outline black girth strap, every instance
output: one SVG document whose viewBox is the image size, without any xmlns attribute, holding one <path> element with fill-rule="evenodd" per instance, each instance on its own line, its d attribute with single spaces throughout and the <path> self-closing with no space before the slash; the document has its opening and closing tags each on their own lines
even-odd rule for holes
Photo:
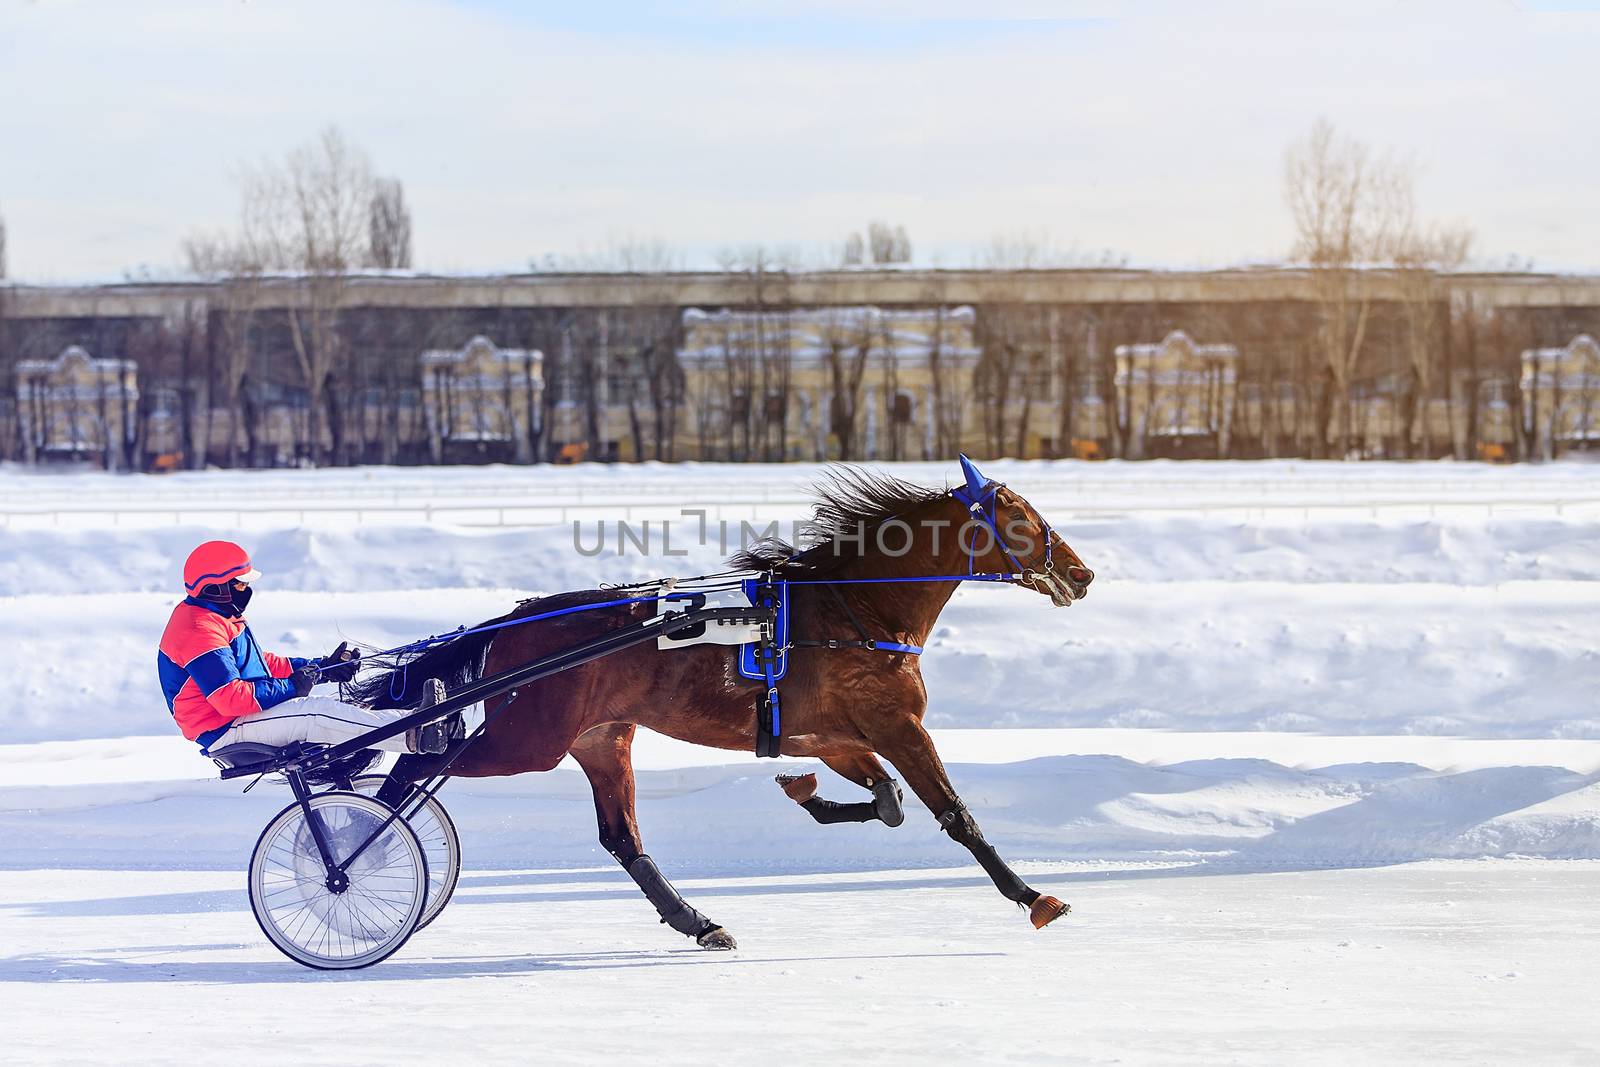
<svg viewBox="0 0 1600 1067">
<path fill-rule="evenodd" d="M 793 648 L 860 649 L 907 653 L 921 655 L 921 647 L 893 641 L 881 641 L 870 638 L 859 617 L 836 587 L 832 585 L 823 585 L 824 589 L 829 593 L 848 619 L 859 636 L 855 639 L 832 639 L 792 640 L 789 645 Z"/>
<path fill-rule="evenodd" d="M 775 758 L 781 755 L 781 706 L 776 677 L 779 647 L 776 641 L 777 619 L 780 608 L 778 598 L 787 593 L 776 590 L 769 574 L 769 581 L 758 586 L 758 597 L 760 605 L 768 610 L 770 621 L 762 628 L 760 640 L 756 644 L 755 655 L 764 673 L 766 686 L 756 703 L 755 752 L 758 758 Z"/>
<path fill-rule="evenodd" d="M 869 639 L 824 639 L 822 640 L 795 640 L 790 643 L 792 648 L 860 649 L 875 650 L 886 647 L 879 642 Z M 901 651 L 904 649 L 896 648 L 891 651 Z"/>
<path fill-rule="evenodd" d="M 823 586 L 839 607 L 843 610 L 862 642 L 868 641 L 868 635 L 858 616 L 834 584 Z"/>
<path fill-rule="evenodd" d="M 775 758 L 781 756 L 781 725 L 778 692 L 774 684 L 762 692 L 757 701 L 755 755 L 764 758 Z"/>
</svg>

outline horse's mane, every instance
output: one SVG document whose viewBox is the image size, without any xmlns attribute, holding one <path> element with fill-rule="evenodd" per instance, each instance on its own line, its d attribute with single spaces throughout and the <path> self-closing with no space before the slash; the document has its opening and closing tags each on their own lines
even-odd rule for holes
<svg viewBox="0 0 1600 1067">
<path fill-rule="evenodd" d="M 786 579 L 825 575 L 870 550 L 874 532 L 882 523 L 944 495 L 948 490 L 923 487 L 877 470 L 841 465 L 809 487 L 815 499 L 810 520 L 801 527 L 800 547 L 774 537 L 760 539 L 730 559 L 730 565 L 743 570 L 770 571 Z M 366 656 L 361 676 L 342 686 L 342 698 L 377 708 L 415 708 L 422 698 L 424 681 L 437 677 L 453 688 L 481 678 L 499 624 L 542 611 L 608 598 L 618 592 L 656 584 L 651 582 L 557 594 L 522 601 L 510 612 L 419 650 L 408 648 Z M 848 538 L 849 547 L 837 543 Z"/>
<path fill-rule="evenodd" d="M 869 542 L 863 541 L 850 549 L 828 550 L 842 538 L 855 539 L 913 507 L 942 497 L 947 490 L 929 488 L 894 477 L 882 471 L 853 466 L 838 466 L 809 488 L 815 499 L 811 519 L 805 524 L 798 547 L 776 536 L 759 539 L 728 560 L 731 566 L 741 569 L 771 571 L 781 576 L 795 578 L 829 572 L 861 554 Z"/>
</svg>

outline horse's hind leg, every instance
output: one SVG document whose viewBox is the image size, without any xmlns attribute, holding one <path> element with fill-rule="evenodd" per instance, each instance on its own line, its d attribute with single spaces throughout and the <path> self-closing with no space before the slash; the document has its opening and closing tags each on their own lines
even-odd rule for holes
<svg viewBox="0 0 1600 1067">
<path fill-rule="evenodd" d="M 983 836 L 973 816 L 955 792 L 930 737 L 916 718 L 907 716 L 885 727 L 877 748 L 905 775 L 907 783 L 935 816 L 941 828 L 952 838 L 970 851 L 1004 896 L 1029 910 L 1033 926 L 1041 929 L 1071 909 L 1055 897 L 1040 895 L 1015 874 Z"/>
<path fill-rule="evenodd" d="M 592 783 L 601 843 L 639 886 L 661 916 L 662 921 L 709 949 L 735 949 L 734 937 L 686 903 L 676 890 L 662 875 L 651 858 L 643 852 L 635 815 L 635 783 L 631 760 L 631 744 L 637 727 L 631 724 L 612 723 L 594 728 L 580 736 L 569 751 Z"/>
<path fill-rule="evenodd" d="M 815 773 L 788 773 L 777 775 L 776 780 L 790 798 L 794 800 L 819 823 L 826 824 L 880 820 L 892 828 L 903 824 L 902 792 L 877 759 L 869 753 L 840 756 L 823 756 L 823 762 L 838 774 L 872 792 L 875 798 L 870 802 L 840 803 L 816 797 L 817 781 Z"/>
</svg>

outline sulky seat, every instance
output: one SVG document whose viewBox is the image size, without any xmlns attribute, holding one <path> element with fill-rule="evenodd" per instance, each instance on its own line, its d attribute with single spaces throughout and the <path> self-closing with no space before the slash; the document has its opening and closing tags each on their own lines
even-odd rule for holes
<svg viewBox="0 0 1600 1067">
<path fill-rule="evenodd" d="M 282 747 L 253 742 L 238 742 L 220 748 L 207 751 L 206 755 L 225 769 L 241 766 L 270 762 L 276 762 L 283 758 L 292 757 L 304 747 L 297 742 L 289 746 Z"/>
<path fill-rule="evenodd" d="M 279 770 L 299 758 L 319 752 L 324 747 L 297 742 L 282 747 L 252 742 L 237 742 L 205 753 L 224 771 L 247 768 L 247 773 L 254 773 L 258 767 L 263 773 Z M 381 753 L 373 748 L 354 752 L 333 761 L 317 764 L 304 770 L 305 782 L 317 785 L 332 785 L 347 789 L 351 779 L 369 768 L 381 758 Z"/>
</svg>

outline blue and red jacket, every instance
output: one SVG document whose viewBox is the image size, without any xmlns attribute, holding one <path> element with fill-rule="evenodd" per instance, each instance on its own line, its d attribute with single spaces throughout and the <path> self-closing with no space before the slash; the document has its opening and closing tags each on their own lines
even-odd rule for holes
<svg viewBox="0 0 1600 1067">
<path fill-rule="evenodd" d="M 228 608 L 190 596 L 176 606 L 161 638 L 158 655 L 158 672 L 168 706 L 184 736 L 206 749 L 235 719 L 252 715 L 292 698 L 296 694 L 288 676 L 310 661 L 261 651 L 242 616 L 229 616 Z"/>
</svg>

